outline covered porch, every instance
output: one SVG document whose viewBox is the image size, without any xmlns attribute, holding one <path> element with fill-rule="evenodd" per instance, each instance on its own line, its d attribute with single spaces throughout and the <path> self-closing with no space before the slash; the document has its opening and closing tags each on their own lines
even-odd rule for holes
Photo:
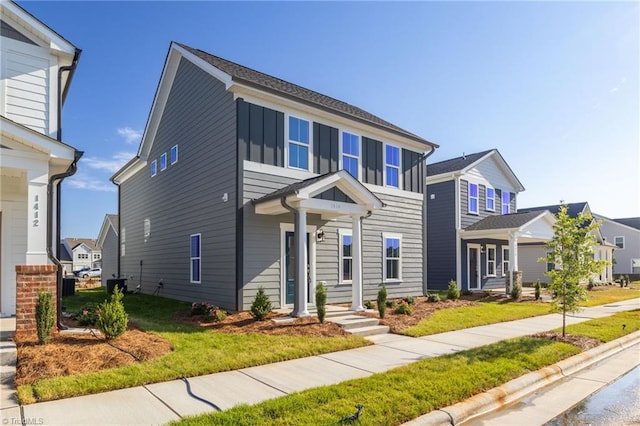
<svg viewBox="0 0 640 426">
<path fill-rule="evenodd" d="M 363 302 L 362 257 L 362 219 L 371 215 L 373 211 L 384 207 L 384 203 L 344 169 L 294 183 L 253 201 L 256 215 L 280 215 L 292 213 L 294 217 L 292 255 L 295 280 L 292 316 L 303 317 L 308 315 L 309 287 L 310 271 L 307 266 L 309 262 L 308 256 L 310 243 L 307 236 L 308 228 L 308 215 L 317 214 L 324 220 L 332 220 L 340 218 L 350 218 L 352 234 L 352 266 L 351 311 L 364 311 Z M 323 239 L 322 231 L 317 231 L 314 238 Z M 336 262 L 339 262 L 339 255 L 336 251 Z"/>
</svg>

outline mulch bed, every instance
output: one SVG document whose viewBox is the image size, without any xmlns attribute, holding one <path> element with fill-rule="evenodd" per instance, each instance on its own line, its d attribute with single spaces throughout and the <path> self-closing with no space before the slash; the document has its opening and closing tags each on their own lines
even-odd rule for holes
<svg viewBox="0 0 640 426">
<path fill-rule="evenodd" d="M 563 337 L 562 333 L 556 332 L 544 332 L 535 334 L 531 337 L 552 340 L 552 341 L 568 343 L 578 347 L 583 351 L 589 350 L 602 344 L 600 340 L 595 339 L 584 336 L 574 335 L 567 335 Z"/>
</svg>

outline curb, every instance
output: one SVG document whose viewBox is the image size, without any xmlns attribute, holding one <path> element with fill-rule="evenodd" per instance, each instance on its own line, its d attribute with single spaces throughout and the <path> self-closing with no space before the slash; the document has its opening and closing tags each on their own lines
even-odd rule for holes
<svg viewBox="0 0 640 426">
<path fill-rule="evenodd" d="M 588 367 L 621 351 L 640 342 L 640 330 L 633 333 L 571 357 L 552 365 L 524 375 L 492 389 L 450 406 L 436 410 L 403 424 L 410 426 L 419 426 L 457 425 L 496 410 L 516 401 L 523 397 Z"/>
</svg>

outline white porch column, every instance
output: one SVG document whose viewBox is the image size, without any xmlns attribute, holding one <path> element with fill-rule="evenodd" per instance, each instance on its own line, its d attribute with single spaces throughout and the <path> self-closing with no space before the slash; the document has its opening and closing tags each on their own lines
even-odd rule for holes
<svg viewBox="0 0 640 426">
<path fill-rule="evenodd" d="M 295 215 L 295 221 L 294 234 L 296 254 L 296 266 L 295 264 L 296 277 L 294 307 L 292 315 L 298 317 L 302 317 L 309 316 L 307 305 L 308 297 L 307 242 L 306 234 L 307 220 L 307 210 L 300 207 Z"/>
<path fill-rule="evenodd" d="M 29 265 L 44 265 L 48 264 L 48 257 L 46 252 L 47 238 L 47 194 L 48 172 L 40 170 L 29 170 L 27 176 L 28 184 L 27 199 L 27 242 L 26 263 Z"/>
<path fill-rule="evenodd" d="M 509 262 L 510 268 L 509 275 L 510 279 L 510 283 L 508 291 L 511 292 L 513 285 L 514 276 L 513 272 L 519 270 L 518 263 L 518 237 L 517 233 L 512 233 L 514 234 L 510 234 L 509 245 L 509 253 L 510 257 Z"/>
<path fill-rule="evenodd" d="M 361 217 L 356 215 L 357 216 L 352 216 L 352 294 L 352 302 L 351 311 L 363 311 L 365 310 L 362 304 L 363 294 L 362 271 L 362 240 Z"/>
</svg>

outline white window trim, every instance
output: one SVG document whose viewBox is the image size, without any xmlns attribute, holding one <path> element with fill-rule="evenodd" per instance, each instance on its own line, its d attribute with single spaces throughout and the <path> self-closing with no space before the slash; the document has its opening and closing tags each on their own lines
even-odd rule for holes
<svg viewBox="0 0 640 426">
<path fill-rule="evenodd" d="M 382 243 L 383 275 L 383 283 L 397 283 L 402 282 L 402 261 L 403 255 L 402 234 L 394 233 L 386 233 L 382 232 Z M 385 242 L 387 238 L 394 239 L 399 239 L 400 245 L 400 252 L 398 272 L 398 278 L 387 278 L 387 270 L 386 263 L 387 259 L 386 252 L 386 247 Z"/>
<path fill-rule="evenodd" d="M 344 260 L 342 248 L 343 242 L 343 236 L 349 236 L 353 237 L 351 229 L 338 229 L 338 235 L 339 239 L 338 243 L 339 259 L 339 269 L 338 284 L 352 284 L 352 280 L 343 280 L 343 260 Z M 351 256 L 352 262 L 352 269 L 353 267 L 353 251 Z M 352 251 L 353 249 L 353 243 L 352 245 Z M 353 268 L 352 271 L 353 274 Z"/>
<path fill-rule="evenodd" d="M 171 148 L 170 153 L 172 154 L 175 148 L 175 160 L 172 159 L 173 155 L 170 156 L 170 164 L 172 165 L 178 162 L 179 154 L 178 147 L 178 143 Z"/>
<path fill-rule="evenodd" d="M 286 167 L 295 170 L 299 170 L 312 172 L 313 166 L 313 125 L 314 121 L 307 117 L 297 114 L 285 114 L 285 150 L 284 154 Z M 291 140 L 289 136 L 289 126 L 290 118 L 294 118 L 308 122 L 309 126 L 309 133 L 308 137 L 309 141 L 308 145 Z M 289 165 L 289 147 L 291 143 L 301 146 L 306 146 L 308 149 L 308 168 L 306 169 Z"/>
<path fill-rule="evenodd" d="M 485 209 L 488 211 L 495 212 L 495 188 L 489 186 L 485 186 Z M 493 203 L 493 207 L 491 209 L 489 206 L 489 198 L 488 193 L 489 189 L 493 191 L 493 195 L 492 199 Z"/>
<path fill-rule="evenodd" d="M 160 155 L 160 171 L 162 171 L 166 170 L 168 166 L 167 154 L 166 152 Z"/>
<path fill-rule="evenodd" d="M 151 169 L 151 177 L 153 177 L 157 175 L 158 169 L 157 160 L 153 160 L 151 163 L 150 167 Z"/>
<path fill-rule="evenodd" d="M 280 223 L 280 283 L 281 287 L 280 294 L 280 307 L 291 306 L 293 304 L 286 304 L 286 266 L 285 261 L 286 255 L 285 251 L 286 247 L 286 232 L 295 232 L 295 225 L 291 223 Z M 306 233 L 309 233 L 309 257 L 308 261 L 310 266 L 310 283 L 311 283 L 308 296 L 308 303 L 315 303 L 316 273 L 316 244 L 317 226 L 313 225 L 307 225 L 306 229 Z"/>
<path fill-rule="evenodd" d="M 468 206 L 468 213 L 471 214 L 477 215 L 479 214 L 479 184 L 471 182 L 468 182 L 468 198 L 467 202 Z M 471 200 L 472 198 L 476 199 L 476 211 L 471 210 Z M 474 196 L 471 195 L 471 188 L 472 184 L 476 186 L 476 192 L 478 195 L 474 197 Z"/>
<path fill-rule="evenodd" d="M 511 213 L 510 201 L 511 195 L 510 197 L 511 193 L 512 192 L 503 190 L 501 193 L 501 214 L 509 214 Z M 505 213 L 504 210 L 505 203 L 504 202 L 504 193 L 509 194 L 508 201 L 509 199 L 508 203 L 506 203 L 507 208 L 507 212 Z"/>
<path fill-rule="evenodd" d="M 506 262 L 510 269 L 510 260 L 509 260 L 505 262 L 505 251 L 509 252 L 509 256 L 510 258 L 511 254 L 509 251 L 509 247 L 507 246 L 501 246 L 501 252 L 502 258 L 501 256 L 502 264 L 502 275 L 503 277 L 507 275 L 508 269 L 504 267 Z"/>
<path fill-rule="evenodd" d="M 354 132 L 350 131 L 346 129 L 340 129 L 339 147 L 340 157 L 339 159 L 340 169 L 344 169 L 344 162 L 343 160 L 345 156 L 351 158 L 355 158 L 357 161 L 357 174 L 356 178 L 361 181 L 362 157 L 362 139 L 360 135 Z M 345 133 L 355 136 L 358 140 L 358 157 L 351 154 L 345 154 L 343 151 L 344 146 L 343 142 Z"/>
<path fill-rule="evenodd" d="M 497 252 L 496 245 L 491 245 L 487 244 L 486 247 L 485 259 L 486 275 L 488 277 L 496 277 L 497 257 Z M 494 259 L 492 260 L 489 259 L 489 253 L 490 249 L 493 249 L 494 255 Z M 493 274 L 489 274 L 489 266 L 491 262 L 493 265 Z"/>
<path fill-rule="evenodd" d="M 625 248 L 625 237 L 623 236 L 614 236 L 614 243 L 616 246 L 618 251 L 619 250 L 624 250 Z M 616 239 L 617 239 L 620 238 L 622 239 L 622 247 L 618 247 L 617 242 L 616 244 Z"/>
<path fill-rule="evenodd" d="M 197 284 L 201 284 L 202 280 L 202 243 L 201 239 L 202 239 L 201 233 L 190 234 L 189 244 L 190 256 L 190 283 Z M 198 236 L 199 248 L 199 252 L 200 256 L 191 256 L 191 239 L 196 236 Z M 199 275 L 200 280 L 196 281 L 193 280 L 193 260 L 198 258 L 199 262 L 199 272 L 198 277 Z"/>
<path fill-rule="evenodd" d="M 402 171 L 402 148 L 401 146 L 389 143 L 383 143 L 383 185 L 381 186 L 392 188 L 400 189 L 403 187 L 402 176 L 401 169 Z M 399 166 L 388 165 L 386 157 L 386 151 L 387 145 L 398 149 L 399 159 Z M 397 168 L 398 172 L 398 186 L 388 185 L 387 182 L 387 167 Z"/>
</svg>

